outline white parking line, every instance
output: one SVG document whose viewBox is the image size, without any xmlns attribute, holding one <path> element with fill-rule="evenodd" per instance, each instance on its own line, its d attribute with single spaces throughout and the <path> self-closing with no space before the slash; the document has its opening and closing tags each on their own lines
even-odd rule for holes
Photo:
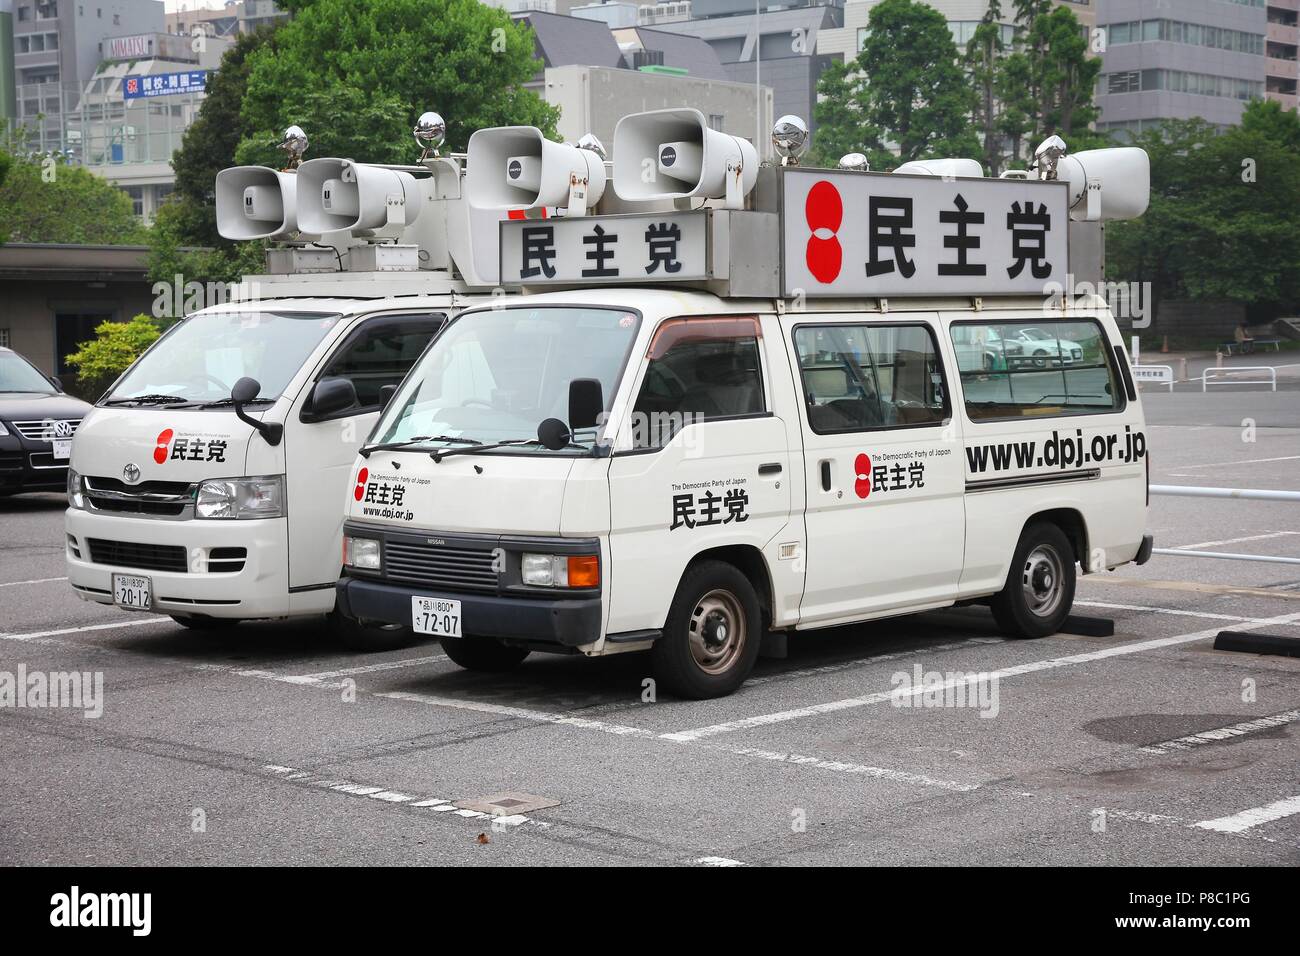
<svg viewBox="0 0 1300 956">
<path fill-rule="evenodd" d="M 1213 638 L 1220 630 L 1215 628 L 1177 636 L 1124 644 L 1085 653 L 1015 665 L 990 672 L 972 674 L 958 679 L 953 679 L 931 688 L 919 685 L 848 698 L 660 735 L 664 738 L 678 742 L 690 742 L 705 737 L 842 711 L 884 702 L 917 696 L 930 690 L 938 692 L 995 678 L 1002 679 L 1152 650 Z M 1292 623 L 1300 619 L 1299 613 L 1239 624 L 1235 630 L 1254 630 L 1269 626 Z"/>
<path fill-rule="evenodd" d="M 456 808 L 449 799 L 413 796 L 399 791 L 294 769 L 283 765 L 266 765 L 262 769 L 276 777 L 309 786 L 392 804 L 409 806 L 476 820 L 490 820 L 495 824 L 514 827 L 526 823 L 541 827 L 550 825 L 522 814 L 502 815 L 484 813 L 480 811 Z"/>
<path fill-rule="evenodd" d="M 0 583 L 0 588 L 10 587 L 14 586 L 38 584 L 63 581 L 67 581 L 69 579 L 66 577 L 56 577 L 41 579 L 36 579 L 21 581 Z"/>
<path fill-rule="evenodd" d="M 1180 616 L 1196 617 L 1213 620 L 1223 620 L 1235 622 L 1256 622 L 1264 619 L 1233 615 L 1153 606 L 1133 605 L 1091 601 L 1083 601 L 1075 599 L 1074 605 L 1113 610 L 1124 610 Z"/>
<path fill-rule="evenodd" d="M 173 623 L 169 617 L 154 616 L 141 619 L 111 623 L 73 627 L 36 632 L 16 633 L 0 633 L 0 639 L 18 641 L 29 641 L 70 634 L 116 629 L 120 628 L 156 624 Z"/>
<path fill-rule="evenodd" d="M 980 789 L 980 785 L 935 778 L 925 775 L 809 756 L 750 748 L 714 748 L 704 744 L 708 749 L 721 751 L 743 756 L 827 770 L 891 780 L 898 782 L 959 792 L 968 792 Z"/>
<path fill-rule="evenodd" d="M 435 662 L 449 660 L 445 654 L 437 654 L 428 656 L 364 665 L 348 668 L 305 675 L 295 678 L 297 682 L 309 683 L 352 675 L 374 673 L 393 669 L 397 669 Z"/>
<path fill-rule="evenodd" d="M 1253 808 L 1228 816 L 1199 822 L 1194 825 L 1198 828 L 1226 833 L 1240 833 L 1259 825 L 1300 813 L 1300 796 L 1293 796 L 1261 807 Z"/>
<path fill-rule="evenodd" d="M 904 657 L 933 652 L 943 652 L 971 647 L 1006 643 L 1004 638 L 972 638 L 961 641 L 923 647 L 919 647 L 832 664 L 793 669 L 772 674 L 747 678 L 741 689 L 770 682 L 806 676 L 815 676 L 863 667 Z M 1242 619 L 1234 616 L 1233 621 Z"/>
<path fill-rule="evenodd" d="M 1172 550 L 1198 550 L 1232 544 L 1270 539 L 1300 534 L 1300 532 L 1290 531 L 1277 531 L 1274 532 L 1201 542 L 1190 544 L 1173 546 Z"/>
<path fill-rule="evenodd" d="M 1177 751 L 1185 751 L 1194 747 L 1285 725 L 1300 719 L 1300 708 L 1275 715 L 1262 717 L 1138 748 L 1139 752 L 1157 755 L 1162 755 Z"/>
<path fill-rule="evenodd" d="M 442 697 L 412 692 L 387 692 L 370 695 L 375 697 L 408 701 L 456 709 L 467 710 L 546 723 L 565 725 L 603 732 L 617 736 L 627 736 L 649 738 L 657 736 L 653 731 L 642 728 L 607 723 L 602 721 L 567 714 L 538 711 L 522 708 L 463 699 Z"/>
<path fill-rule="evenodd" d="M 722 867 L 743 867 L 747 865 L 743 862 L 727 858 L 712 856 L 707 856 L 693 860 L 695 864 L 703 866 Z"/>
</svg>

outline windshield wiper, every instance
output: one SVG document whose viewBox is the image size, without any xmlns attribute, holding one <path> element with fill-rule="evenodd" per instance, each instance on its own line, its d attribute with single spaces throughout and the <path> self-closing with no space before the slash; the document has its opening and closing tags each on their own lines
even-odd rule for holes
<svg viewBox="0 0 1300 956">
<path fill-rule="evenodd" d="M 361 456 L 367 458 L 372 452 L 399 449 L 432 441 L 459 442 L 477 446 L 483 445 L 482 441 L 464 436 L 433 435 L 435 436 L 416 436 L 412 438 L 400 441 L 363 446 L 360 451 Z"/>
<path fill-rule="evenodd" d="M 120 405 L 132 403 L 137 404 L 159 404 L 190 403 L 191 400 L 183 397 L 163 394 L 148 394 L 126 398 L 112 398 L 104 401 L 103 405 Z"/>
<path fill-rule="evenodd" d="M 234 405 L 234 400 L 228 397 L 198 404 L 199 408 L 203 409 Z M 275 399 L 267 397 L 257 397 L 241 403 L 245 405 L 258 404 L 267 404 L 274 403 Z"/>
</svg>

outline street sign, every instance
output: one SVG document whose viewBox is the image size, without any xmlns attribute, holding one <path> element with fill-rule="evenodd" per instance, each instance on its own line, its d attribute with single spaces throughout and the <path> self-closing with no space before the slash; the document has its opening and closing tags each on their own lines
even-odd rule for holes
<svg viewBox="0 0 1300 956">
<path fill-rule="evenodd" d="M 1068 271 L 1068 184 L 1010 179 L 974 179 L 796 169 L 786 171 L 782 179 L 783 292 L 788 296 L 854 296 L 1046 294 L 1048 284 L 1064 285 Z"/>
<path fill-rule="evenodd" d="M 188 93 L 204 93 L 209 71 L 199 70 L 173 73 L 124 77 L 122 86 L 124 100 Z"/>
</svg>

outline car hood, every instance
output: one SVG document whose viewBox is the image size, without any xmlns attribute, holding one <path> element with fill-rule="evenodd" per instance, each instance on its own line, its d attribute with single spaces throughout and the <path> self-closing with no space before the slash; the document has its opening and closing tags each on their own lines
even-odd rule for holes
<svg viewBox="0 0 1300 956">
<path fill-rule="evenodd" d="M 93 408 L 90 404 L 62 393 L 41 394 L 0 392 L 0 421 L 40 421 L 45 419 L 64 420 L 81 419 Z"/>
<path fill-rule="evenodd" d="M 209 478 L 243 476 L 252 428 L 239 421 L 229 409 L 208 411 L 96 407 L 84 418 L 72 444 L 71 468 L 84 475 L 124 480 L 129 484 L 145 481 L 176 481 L 193 482 Z"/>
</svg>

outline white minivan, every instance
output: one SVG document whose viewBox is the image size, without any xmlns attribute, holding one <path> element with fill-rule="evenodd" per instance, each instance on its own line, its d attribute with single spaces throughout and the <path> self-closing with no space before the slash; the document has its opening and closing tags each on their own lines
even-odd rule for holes
<svg viewBox="0 0 1300 956">
<path fill-rule="evenodd" d="M 983 178 L 972 160 L 909 164 L 892 174 L 802 168 L 792 162 L 799 122 L 779 121 L 773 143 L 788 162 L 759 169 L 754 145 L 712 129 L 698 111 L 682 108 L 625 116 L 614 132 L 613 184 L 621 200 L 647 212 L 585 210 L 563 217 L 500 224 L 500 278 L 529 294 L 454 317 L 412 370 L 383 414 L 350 474 L 338 611 L 358 623 L 410 626 L 467 668 L 511 668 L 535 650 L 594 656 L 649 649 L 658 681 L 683 697 L 729 694 L 743 682 L 768 637 L 985 600 L 1008 635 L 1029 638 L 1055 633 L 1071 610 L 1077 577 L 1148 558 L 1146 437 L 1142 409 L 1116 323 L 1104 298 L 1074 293 L 1074 274 L 1099 275 L 1100 221 L 1140 216 L 1148 200 L 1149 161 L 1138 148 L 1068 154 L 1056 137 L 1039 150 L 1038 177 Z M 508 129 L 475 133 L 468 150 L 471 175 L 506 177 L 528 140 Z M 468 197 L 538 202 L 530 193 L 485 187 Z"/>
<path fill-rule="evenodd" d="M 450 293 L 382 298 L 298 297 L 231 303 L 198 311 L 169 329 L 107 392 L 81 422 L 71 454 L 66 525 L 67 570 L 72 589 L 85 600 L 162 613 L 189 627 L 210 627 L 248 620 L 331 613 L 340 562 L 341 507 L 356 450 L 372 427 L 385 400 L 452 313 L 474 299 Z"/>
</svg>

